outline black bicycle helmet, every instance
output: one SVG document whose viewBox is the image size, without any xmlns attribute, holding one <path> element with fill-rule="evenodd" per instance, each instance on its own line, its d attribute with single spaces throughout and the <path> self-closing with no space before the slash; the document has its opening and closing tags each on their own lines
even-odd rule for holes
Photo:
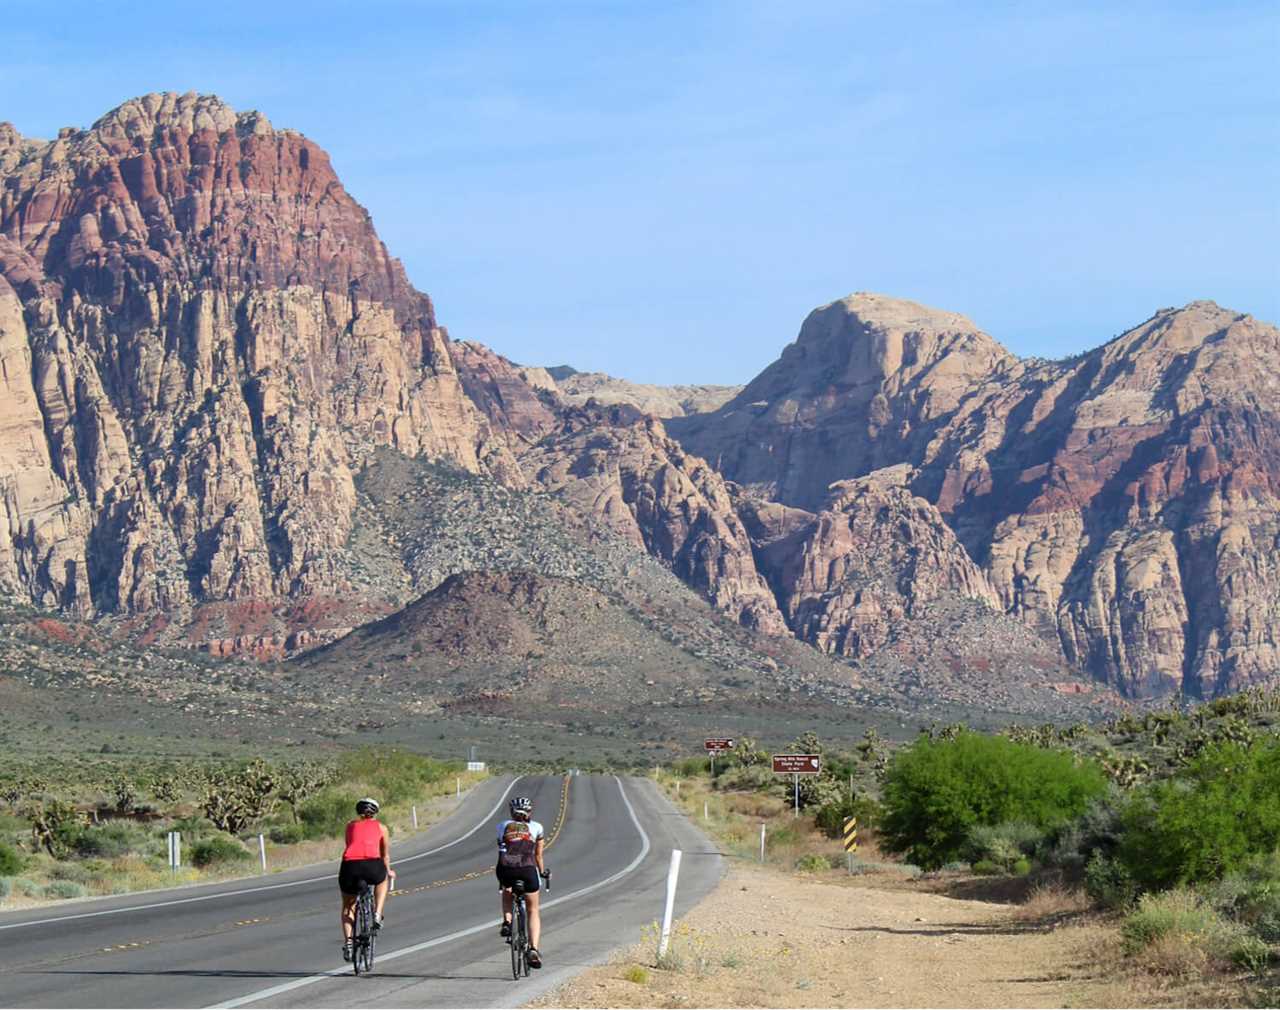
<svg viewBox="0 0 1280 1010">
<path fill-rule="evenodd" d="M 372 814 L 376 814 L 380 808 L 378 802 L 372 798 L 367 797 L 357 801 L 355 810 L 358 815 Z"/>
<path fill-rule="evenodd" d="M 509 806 L 512 817 L 521 814 L 527 815 L 531 814 L 533 808 L 533 804 L 530 798 L 522 796 L 518 796 L 511 799 Z"/>
</svg>

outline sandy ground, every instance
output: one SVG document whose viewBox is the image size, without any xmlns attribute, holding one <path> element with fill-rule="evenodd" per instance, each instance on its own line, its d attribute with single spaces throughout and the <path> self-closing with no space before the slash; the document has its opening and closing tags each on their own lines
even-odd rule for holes
<svg viewBox="0 0 1280 1010">
<path fill-rule="evenodd" d="M 1030 921 L 1019 918 L 1008 904 L 954 898 L 928 890 L 933 884 L 880 873 L 852 878 L 835 873 L 817 878 L 737 862 L 718 889 L 678 924 L 670 964 L 655 968 L 654 928 L 635 946 L 528 1005 L 539 1007 L 1053 1007 L 1138 1005 L 1149 1000 L 1101 974 L 1099 957 L 1109 931 L 1080 917 L 1051 912 Z"/>
</svg>

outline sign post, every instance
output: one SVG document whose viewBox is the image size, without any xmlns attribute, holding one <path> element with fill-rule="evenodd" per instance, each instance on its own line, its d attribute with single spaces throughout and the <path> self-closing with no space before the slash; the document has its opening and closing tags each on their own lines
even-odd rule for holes
<svg viewBox="0 0 1280 1010">
<path fill-rule="evenodd" d="M 857 818 L 852 816 L 845 819 L 842 826 L 842 833 L 843 845 L 847 854 L 848 871 L 852 876 L 853 868 L 853 855 L 857 848 Z"/>
<path fill-rule="evenodd" d="M 265 874 L 267 871 L 267 863 L 265 845 L 265 839 L 264 834 L 260 833 L 258 836 L 261 868 L 261 872 Z"/>
<path fill-rule="evenodd" d="M 794 816 L 798 817 L 799 811 L 799 775 L 816 775 L 821 773 L 821 756 L 816 754 L 775 754 L 772 759 L 772 769 L 775 774 L 789 774 L 793 776 L 794 799 Z"/>
<path fill-rule="evenodd" d="M 170 831 L 167 835 L 169 863 L 170 868 L 175 874 L 180 867 L 181 848 L 180 833 L 175 831 Z"/>
<path fill-rule="evenodd" d="M 710 769 L 712 781 L 715 777 L 714 766 L 716 754 L 733 749 L 735 742 L 732 738 L 707 738 L 704 743 L 704 748 L 708 753 L 710 761 Z"/>
</svg>

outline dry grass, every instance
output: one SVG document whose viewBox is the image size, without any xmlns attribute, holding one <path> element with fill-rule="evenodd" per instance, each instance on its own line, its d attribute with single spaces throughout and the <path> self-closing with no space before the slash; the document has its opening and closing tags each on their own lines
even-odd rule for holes
<svg viewBox="0 0 1280 1010">
<path fill-rule="evenodd" d="M 1063 921 L 1088 912 L 1090 908 L 1089 898 L 1081 889 L 1069 887 L 1058 883 L 1048 883 L 1033 887 L 1025 901 L 1011 907 L 1011 915 L 1015 921 L 1040 924 L 1050 924 Z"/>
</svg>

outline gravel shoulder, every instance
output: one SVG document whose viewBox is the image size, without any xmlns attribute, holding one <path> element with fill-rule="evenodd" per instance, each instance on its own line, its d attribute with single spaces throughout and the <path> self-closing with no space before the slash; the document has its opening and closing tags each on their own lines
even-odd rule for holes
<svg viewBox="0 0 1280 1010">
<path fill-rule="evenodd" d="M 715 891 L 679 922 L 670 959 L 657 969 L 652 936 L 527 1005 L 537 1007 L 828 1007 L 1051 1007 L 1140 1005 L 1152 998 L 1105 974 L 1101 957 L 1112 931 L 1094 922 L 1052 914 L 1037 922 L 1017 916 L 1009 904 L 953 898 L 926 890 L 926 884 L 889 874 L 816 878 L 738 862 Z"/>
</svg>

